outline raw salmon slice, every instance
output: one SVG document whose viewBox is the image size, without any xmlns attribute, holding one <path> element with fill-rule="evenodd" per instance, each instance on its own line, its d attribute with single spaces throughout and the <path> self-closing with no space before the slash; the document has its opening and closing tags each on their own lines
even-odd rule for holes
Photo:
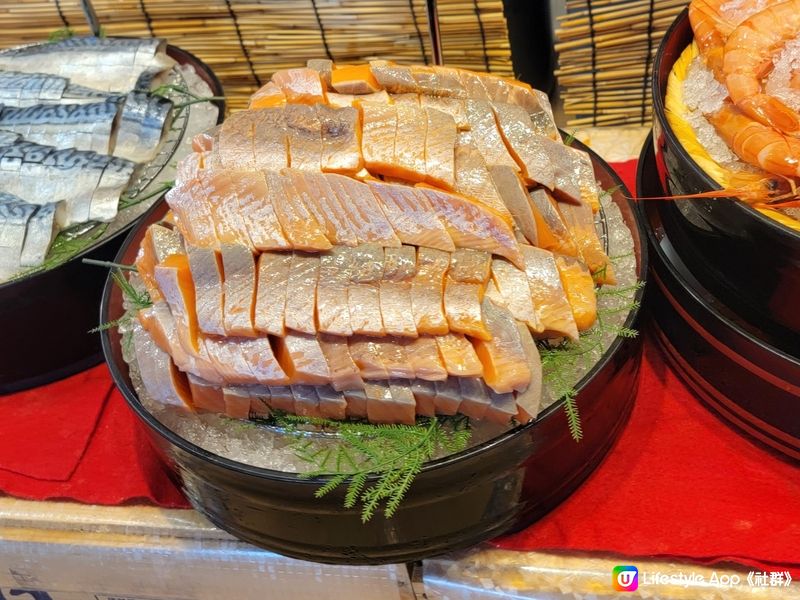
<svg viewBox="0 0 800 600">
<path fill-rule="evenodd" d="M 182 235 L 190 244 L 202 247 L 218 248 L 219 244 L 215 232 L 214 222 L 211 216 L 210 208 L 204 199 L 209 192 L 206 184 L 207 178 L 197 178 L 172 188 L 165 197 L 176 218 L 176 225 Z"/>
<path fill-rule="evenodd" d="M 254 112 L 254 150 L 255 168 L 260 169 L 279 170 L 289 166 L 289 138 L 284 107 L 262 109 Z"/>
<path fill-rule="evenodd" d="M 294 413 L 294 397 L 290 386 L 269 386 L 270 396 L 270 404 L 273 409 L 291 413 Z"/>
<path fill-rule="evenodd" d="M 300 416 L 314 417 L 318 418 L 322 416 L 320 408 L 320 401 L 316 391 L 315 387 L 308 385 L 292 385 L 290 387 L 294 401 L 294 413 Z"/>
<path fill-rule="evenodd" d="M 527 190 L 517 172 L 513 169 L 504 165 L 489 166 L 490 175 L 505 205 L 510 212 L 516 225 L 530 244 L 538 246 L 538 232 L 536 220 L 531 207 Z"/>
<path fill-rule="evenodd" d="M 224 386 L 222 391 L 225 409 L 224 414 L 229 417 L 237 419 L 248 419 L 250 415 L 250 410 L 251 398 L 249 393 L 244 386 Z"/>
<path fill-rule="evenodd" d="M 521 249 L 525 258 L 526 270 L 533 301 L 537 316 L 544 328 L 543 337 L 554 337 L 565 336 L 574 340 L 578 340 L 578 331 L 571 307 L 562 284 L 554 255 L 549 251 L 531 246 L 523 245 Z"/>
<path fill-rule="evenodd" d="M 504 203 L 490 175 L 487 165 L 482 155 L 473 143 L 468 143 L 461 139 L 456 143 L 455 156 L 455 191 L 470 197 L 494 210 L 501 215 L 508 224 L 512 224 L 513 220 L 509 210 Z"/>
<path fill-rule="evenodd" d="M 379 290 L 381 314 L 386 334 L 406 337 L 417 337 L 417 331 L 414 320 L 411 301 L 412 279 L 416 272 L 416 251 L 414 247 L 404 246 L 400 248 L 388 248 L 384 250 L 384 271 Z"/>
<path fill-rule="evenodd" d="M 597 306 L 595 284 L 594 278 L 585 265 L 574 259 L 559 256 L 555 258 L 561 281 L 574 316 L 578 331 L 585 331 L 591 328 L 597 320 Z"/>
<path fill-rule="evenodd" d="M 454 415 L 458 413 L 462 401 L 462 397 L 459 383 L 457 378 L 449 378 L 443 381 L 438 381 L 434 383 L 436 392 L 435 403 L 436 413 L 442 415 Z"/>
<path fill-rule="evenodd" d="M 417 271 L 412 283 L 412 310 L 416 328 L 420 334 L 440 335 L 447 333 L 449 329 L 443 308 L 444 289 L 445 275 L 449 267 L 450 257 L 448 253 L 432 249 L 420 247 L 417 254 Z"/>
<path fill-rule="evenodd" d="M 237 342 L 242 338 L 210 336 L 203 338 L 202 342 L 209 356 L 217 371 L 227 384 L 255 384 L 259 382 L 255 373 L 252 369 L 241 347 Z"/>
<path fill-rule="evenodd" d="M 487 385 L 495 392 L 499 394 L 525 390 L 531 381 L 531 372 L 521 340 L 520 332 L 514 319 L 508 311 L 485 299 L 482 306 L 486 327 L 491 335 L 491 340 L 473 339 L 473 346 L 483 366 L 483 378 Z"/>
<path fill-rule="evenodd" d="M 365 411 L 367 419 L 371 422 L 376 423 L 390 423 L 394 417 L 394 412 L 391 407 L 392 401 L 391 391 L 388 382 L 379 382 L 366 382 L 364 390 L 366 399 L 365 406 Z"/>
<path fill-rule="evenodd" d="M 444 224 L 456 247 L 473 248 L 504 256 L 518 266 L 524 266 L 518 243 L 509 222 L 500 213 L 465 196 L 446 192 L 425 186 L 417 186 L 419 190 L 425 194 Z"/>
<path fill-rule="evenodd" d="M 594 222 L 594 217 L 590 205 L 586 204 L 576 205 L 564 203 L 559 203 L 558 208 L 571 235 L 575 241 L 581 256 L 594 277 L 595 281 L 602 284 L 615 285 L 616 281 L 612 264 L 605 252 L 596 230 Z"/>
<path fill-rule="evenodd" d="M 359 369 L 353 360 L 349 350 L 347 338 L 324 334 L 318 336 L 321 349 L 328 363 L 331 375 L 331 381 L 335 390 L 348 390 L 361 389 L 365 386 Z"/>
<path fill-rule="evenodd" d="M 199 351 L 198 334 L 198 327 L 194 287 L 188 257 L 184 254 L 172 254 L 154 268 L 154 276 L 160 290 L 175 320 L 183 326 L 185 333 L 181 342 L 187 352 L 191 353 Z"/>
<path fill-rule="evenodd" d="M 406 93 L 411 92 L 418 93 L 419 89 L 409 67 L 395 64 L 389 61 L 381 60 L 371 60 L 369 64 L 370 69 L 380 86 L 390 93 Z"/>
<path fill-rule="evenodd" d="M 224 413 L 225 407 L 225 403 L 221 388 L 198 377 L 188 373 L 187 378 L 195 407 L 200 412 L 207 412 L 219 414 Z"/>
<path fill-rule="evenodd" d="M 529 116 L 523 108 L 512 104 L 496 103 L 492 106 L 504 142 L 508 150 L 522 170 L 522 174 L 528 184 L 541 184 L 552 190 L 556 183 L 555 171 L 550 161 L 548 153 L 542 140 L 545 139 L 535 133 Z"/>
<path fill-rule="evenodd" d="M 481 251 L 469 249 L 459 249 L 451 254 L 448 276 L 455 281 L 467 283 L 474 283 L 485 284 L 489 279 L 491 273 L 492 259 L 491 254 Z"/>
<path fill-rule="evenodd" d="M 436 413 L 435 408 L 435 398 L 436 394 L 434 382 L 416 379 L 411 382 L 411 389 L 416 402 L 416 414 L 429 417 L 435 417 Z"/>
<path fill-rule="evenodd" d="M 437 344 L 434 338 L 427 336 L 422 336 L 412 340 L 403 341 L 405 354 L 410 366 L 413 371 L 416 378 L 428 381 L 436 381 L 446 379 L 448 374 L 441 360 Z"/>
<path fill-rule="evenodd" d="M 247 233 L 255 249 L 259 251 L 281 250 L 290 248 L 290 244 L 283 232 L 270 196 L 263 173 L 257 172 L 238 172 L 232 179 L 233 188 L 238 202 L 238 208 L 244 222 Z"/>
<path fill-rule="evenodd" d="M 341 94 L 353 94 L 358 95 L 371 93 L 381 90 L 380 85 L 367 64 L 359 65 L 346 65 L 336 66 L 331 73 L 331 87 Z"/>
<path fill-rule="evenodd" d="M 503 259 L 492 259 L 492 276 L 493 282 L 502 300 L 502 304 L 507 308 L 514 318 L 524 323 L 534 332 L 540 333 L 544 328 L 537 317 L 532 299 L 532 293 L 526 272 L 518 269 Z"/>
<path fill-rule="evenodd" d="M 231 176 L 226 171 L 217 171 L 204 174 L 204 178 L 208 177 L 208 183 L 205 189 L 206 193 L 204 197 L 197 198 L 196 202 L 204 200 L 208 207 L 214 226 L 215 234 L 221 249 L 223 245 L 234 244 L 239 244 L 251 250 L 254 249 L 248 233 L 244 218 L 240 211 Z"/>
<path fill-rule="evenodd" d="M 315 106 L 311 106 L 300 104 L 291 104 L 286 106 L 285 111 L 286 126 L 288 134 L 289 146 L 289 166 L 295 169 L 317 171 L 321 170 L 322 150 L 322 131 L 320 119 Z"/>
<path fill-rule="evenodd" d="M 316 294 L 319 277 L 320 259 L 318 255 L 295 252 L 290 263 L 286 297 L 285 320 L 286 327 L 295 331 L 311 334 L 315 334 L 317 330 L 315 319 Z"/>
<path fill-rule="evenodd" d="M 430 110 L 435 110 L 449 115 L 453 120 L 458 131 L 469 131 L 469 124 L 466 114 L 466 104 L 465 100 L 460 98 L 440 97 L 425 95 L 419 97 L 420 105 L 424 108 Z"/>
<path fill-rule="evenodd" d="M 445 312 L 450 330 L 456 332 L 483 339 L 490 339 L 491 335 L 484 323 L 481 308 L 481 303 L 483 295 L 483 284 L 459 282 L 454 280 L 448 275 L 446 279 L 444 301 Z"/>
<path fill-rule="evenodd" d="M 286 97 L 287 102 L 313 105 L 314 104 L 325 103 L 325 87 L 318 71 L 308 68 L 296 68 L 276 71 L 271 79 L 282 91 Z"/>
<path fill-rule="evenodd" d="M 489 391 L 491 402 L 485 414 L 485 418 L 490 421 L 507 426 L 511 424 L 513 419 L 518 415 L 518 409 L 513 393 L 497 393 L 492 390 Z"/>
<path fill-rule="evenodd" d="M 583 186 L 584 182 L 596 190 L 596 184 L 592 185 L 594 181 L 593 169 L 586 153 L 549 139 L 540 137 L 543 147 L 554 170 L 555 178 L 554 193 L 559 200 L 575 204 L 580 204 L 584 203 L 591 204 L 591 198 L 584 199 L 584 193 Z M 587 161 L 591 174 L 586 173 Z"/>
<path fill-rule="evenodd" d="M 165 260 L 167 256 L 183 252 L 183 244 L 180 234 L 176 231 L 158 224 L 153 224 L 147 228 L 144 238 L 140 246 L 135 263 L 138 272 L 152 300 L 156 301 L 162 298 L 154 276 L 154 269 L 156 264 Z"/>
<path fill-rule="evenodd" d="M 492 105 L 488 101 L 469 99 L 466 103 L 466 115 L 470 128 L 470 138 L 482 155 L 487 165 L 506 165 L 516 169 L 520 167 L 511 155 L 504 142 L 492 109 Z"/>
<path fill-rule="evenodd" d="M 256 333 L 253 325 L 254 307 L 256 296 L 256 266 L 253 254 L 246 247 L 239 245 L 223 245 L 220 253 L 222 258 L 224 278 L 224 292 L 223 321 L 225 334 L 231 336 L 244 336 L 255 337 Z"/>
<path fill-rule="evenodd" d="M 392 337 L 385 337 L 383 338 L 374 338 L 375 342 L 373 349 L 377 352 L 377 357 L 381 362 L 385 368 L 390 378 L 414 379 L 414 371 L 407 358 L 403 339 Z"/>
<path fill-rule="evenodd" d="M 353 336 L 347 339 L 348 347 L 351 358 L 358 368 L 360 373 L 361 377 L 367 380 L 383 380 L 388 379 L 389 375 L 387 368 L 382 359 L 380 346 L 378 344 L 378 338 L 374 338 L 359 336 Z"/>
<path fill-rule="evenodd" d="M 360 105 L 362 117 L 362 152 L 365 166 L 372 174 L 386 174 L 394 177 L 396 169 L 394 165 L 396 132 L 398 124 L 397 109 L 394 105 L 386 105 L 374 103 L 364 103 Z"/>
<path fill-rule="evenodd" d="M 353 261 L 354 269 L 347 291 L 351 327 L 354 333 L 369 335 L 385 335 L 385 330 L 380 309 L 380 282 L 383 277 L 384 259 L 383 247 L 371 244 L 358 246 L 353 252 Z"/>
<path fill-rule="evenodd" d="M 458 70 L 451 68 L 439 66 L 434 66 L 412 65 L 411 70 L 412 76 L 418 87 L 420 93 L 433 96 L 444 96 L 466 98 L 467 93 L 460 80 Z"/>
<path fill-rule="evenodd" d="M 384 168 L 383 173 L 390 176 L 398 177 L 414 182 L 427 180 L 427 176 L 425 152 L 424 146 L 421 147 L 420 141 L 426 139 L 427 127 L 427 114 L 420 107 L 407 104 L 395 104 L 397 122 L 394 142 L 393 169 Z"/>
<path fill-rule="evenodd" d="M 326 215 L 326 221 L 330 227 L 332 223 L 336 229 L 335 235 L 336 243 L 340 245 L 355 246 L 359 244 L 359 233 L 361 226 L 354 222 L 354 214 L 349 206 L 344 203 L 334 191 L 327 178 L 324 174 L 305 173 L 305 183 L 312 200 L 317 203 L 320 211 Z"/>
<path fill-rule="evenodd" d="M 336 109 L 322 104 L 315 106 L 320 124 L 322 141 L 321 168 L 325 171 L 353 174 L 362 169 L 364 165 L 361 149 L 361 123 L 358 109 L 351 107 Z"/>
<path fill-rule="evenodd" d="M 331 386 L 318 386 L 316 390 L 319 400 L 319 409 L 322 416 L 328 418 L 339 420 L 344 420 L 347 415 L 347 402 L 342 392 L 334 390 Z"/>
<path fill-rule="evenodd" d="M 333 246 L 324 234 L 324 230 L 297 195 L 291 180 L 271 171 L 265 171 L 266 180 L 269 191 L 278 220 L 285 235 L 295 249 L 308 251 L 327 250 Z"/>
<path fill-rule="evenodd" d="M 292 383 L 315 385 L 331 383 L 331 376 L 329 367 L 316 336 L 303 333 L 288 332 L 284 338 L 275 338 L 275 353 L 279 363 Z"/>
<path fill-rule="evenodd" d="M 371 412 L 369 402 L 367 407 L 368 413 L 368 417 L 375 417 L 374 422 L 399 423 L 401 424 L 412 425 L 416 423 L 416 400 L 408 382 L 403 380 L 389 379 L 389 385 L 392 401 L 387 405 L 376 407 L 375 406 Z"/>
<path fill-rule="evenodd" d="M 478 357 L 472 344 L 461 334 L 454 333 L 435 337 L 441 359 L 449 375 L 457 377 L 481 377 L 483 373 L 483 366 Z"/>
<path fill-rule="evenodd" d="M 369 187 L 390 222 L 401 242 L 422 247 L 434 248 L 445 251 L 453 251 L 455 247 L 452 239 L 434 210 L 429 200 L 424 194 L 406 186 L 376 182 L 369 182 Z"/>
<path fill-rule="evenodd" d="M 292 253 L 262 253 L 258 259 L 258 278 L 256 299 L 254 313 L 254 326 L 258 331 L 282 337 L 286 332 L 284 319 L 290 266 L 292 259 Z"/>
<path fill-rule="evenodd" d="M 357 107 L 356 96 L 349 94 L 341 94 L 334 92 L 328 92 L 327 97 L 328 105 L 332 108 Z"/>
<path fill-rule="evenodd" d="M 364 389 L 356 389 L 354 390 L 344 390 L 343 393 L 347 402 L 347 417 L 353 419 L 367 419 L 367 397 Z"/>
<path fill-rule="evenodd" d="M 248 111 L 241 111 L 232 114 L 226 119 L 221 128 L 219 136 L 219 146 L 217 150 L 221 163 L 225 168 L 245 170 L 255 168 L 254 143 L 254 121 L 253 114 Z"/>
<path fill-rule="evenodd" d="M 484 417 L 491 404 L 491 399 L 487 388 L 481 379 L 466 377 L 462 377 L 458 379 L 462 401 L 459 407 L 459 412 L 473 419 L 480 420 Z"/>
<path fill-rule="evenodd" d="M 355 245 L 357 239 L 341 215 L 337 205 L 333 200 L 332 190 L 323 189 L 324 176 L 321 174 L 292 169 L 287 169 L 282 172 L 283 181 L 290 182 L 296 199 L 310 212 L 317 223 L 323 228 L 326 238 L 334 245 L 340 244 Z"/>
<path fill-rule="evenodd" d="M 416 93 L 404 93 L 400 94 L 394 94 L 390 95 L 391 102 L 395 104 L 405 104 L 419 107 L 421 104 L 421 96 Z"/>
<path fill-rule="evenodd" d="M 332 74 L 334 67 L 333 61 L 329 59 L 308 59 L 306 66 L 310 69 L 312 69 L 318 72 L 325 88 L 329 88 L 331 84 Z"/>
<path fill-rule="evenodd" d="M 518 409 L 517 420 L 521 423 L 525 423 L 535 418 L 540 411 L 543 380 L 541 358 L 537 346 L 530 333 L 522 324 L 518 323 L 519 333 L 531 372 L 531 380 L 526 389 L 517 393 L 515 399 Z"/>
<path fill-rule="evenodd" d="M 348 212 L 351 216 L 350 220 L 354 226 L 360 244 L 376 243 L 388 247 L 399 247 L 401 243 L 380 205 L 375 200 L 375 196 L 367 185 L 345 176 L 333 174 L 326 174 L 325 178 L 333 190 L 340 203 Z"/>
<path fill-rule="evenodd" d="M 538 246 L 547 250 L 571 256 L 578 256 L 578 248 L 559 211 L 554 200 L 546 190 L 540 188 L 532 191 L 529 195 L 531 201 L 530 205 L 537 224 Z"/>
<path fill-rule="evenodd" d="M 459 70 L 459 78 L 469 98 L 477 100 L 489 100 L 491 99 L 483 82 L 484 78 L 481 74 L 467 70 Z"/>
<path fill-rule="evenodd" d="M 132 331 L 134 351 L 143 383 L 149 395 L 159 403 L 192 410 L 193 403 L 191 392 L 186 375 L 180 372 L 175 366 L 169 354 L 157 346 L 150 336 L 139 323 L 135 323 Z"/>
<path fill-rule="evenodd" d="M 199 248 L 188 244 L 187 253 L 195 291 L 197 319 L 200 331 L 208 334 L 225 335 L 225 330 L 223 316 L 224 299 L 223 268 L 220 254 L 211 248 Z"/>
<path fill-rule="evenodd" d="M 450 115 L 432 108 L 425 108 L 424 113 L 426 121 L 426 130 L 424 160 L 424 171 L 426 175 L 425 180 L 429 183 L 451 191 L 455 185 L 455 149 L 458 137 L 458 133 L 455 122 Z"/>
<path fill-rule="evenodd" d="M 320 332 L 341 336 L 350 336 L 353 332 L 350 321 L 350 315 L 348 305 L 348 285 L 354 269 L 352 249 L 335 246 L 331 251 L 320 256 L 319 280 L 317 286 L 317 301 L 316 306 L 318 327 Z"/>
<path fill-rule="evenodd" d="M 248 108 L 251 110 L 274 107 L 279 107 L 285 105 L 287 100 L 286 96 L 279 86 L 275 82 L 270 81 L 250 96 L 250 99 Z"/>
<path fill-rule="evenodd" d="M 238 338 L 238 350 L 244 358 L 250 370 L 254 375 L 257 383 L 264 385 L 274 385 L 288 383 L 288 377 L 279 363 L 272 350 L 270 339 L 266 336 L 250 338 Z"/>
</svg>

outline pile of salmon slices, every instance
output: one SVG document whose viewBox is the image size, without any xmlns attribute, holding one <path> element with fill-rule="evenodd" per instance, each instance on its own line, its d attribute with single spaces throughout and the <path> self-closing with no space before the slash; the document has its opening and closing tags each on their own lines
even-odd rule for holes
<svg viewBox="0 0 800 600">
<path fill-rule="evenodd" d="M 364 419 L 376 423 L 414 423 L 417 416 L 460 414 L 505 424 L 528 421 L 539 413 L 542 381 L 537 339 L 573 339 L 596 322 L 595 284 L 614 284 L 614 272 L 593 224 L 599 205 L 598 188 L 590 156 L 562 143 L 546 95 L 518 81 L 453 68 L 399 65 L 380 60 L 357 66 L 339 66 L 316 59 L 303 68 L 280 71 L 252 97 L 249 109 L 232 115 L 221 126 L 194 139 L 194 152 L 179 165 L 178 181 L 168 195 L 168 219 L 147 229 L 135 266 L 154 303 L 140 312 L 132 336 L 146 392 L 160 402 L 242 418 L 265 417 L 276 411 L 335 419 Z"/>
</svg>

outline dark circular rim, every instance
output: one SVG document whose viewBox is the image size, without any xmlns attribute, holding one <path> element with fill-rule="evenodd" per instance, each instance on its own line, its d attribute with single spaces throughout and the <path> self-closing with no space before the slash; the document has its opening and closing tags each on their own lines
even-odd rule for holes
<svg viewBox="0 0 800 600">
<path fill-rule="evenodd" d="M 666 109 L 660 88 L 658 74 L 662 73 L 666 60 L 665 56 L 667 43 L 688 18 L 688 8 L 685 8 L 676 18 L 670 26 L 660 44 L 654 62 L 651 90 L 654 106 L 654 113 L 662 130 L 671 143 L 673 149 L 682 159 L 695 167 L 695 171 L 709 190 L 722 190 L 721 186 L 702 169 L 683 146 L 672 129 L 666 117 Z M 746 203 L 734 197 L 730 197 L 734 210 L 738 210 L 772 230 L 773 234 L 800 244 L 800 233 L 759 212 Z M 671 72 L 673 64 L 669 66 Z"/>
<path fill-rule="evenodd" d="M 648 209 L 649 202 L 642 200 L 637 208 L 640 218 L 637 220 L 644 229 L 647 240 L 662 264 L 674 279 L 680 283 L 686 293 L 690 295 L 692 301 L 720 322 L 724 326 L 754 345 L 780 357 L 788 363 L 800 366 L 800 358 L 792 356 L 783 350 L 770 344 L 743 328 L 728 316 L 719 311 L 715 306 L 720 300 L 697 280 L 678 254 L 673 257 L 667 255 L 664 251 L 654 229 L 650 224 L 647 210 L 656 210 L 657 206 Z M 649 155 L 654 152 L 651 132 L 646 141 L 639 158 L 639 169 L 637 173 L 637 192 L 641 190 L 644 186 L 643 182 L 646 175 L 642 166 L 650 162 Z M 665 238 L 670 239 L 665 233 Z"/>
<path fill-rule="evenodd" d="M 157 198 L 149 209 L 109 236 L 91 244 L 69 259 L 52 268 L 36 272 L 22 278 L 0 283 L 0 293 L 18 283 L 35 281 L 39 277 L 49 274 L 73 262 L 81 259 L 99 247 L 123 235 L 127 235 L 135 225 L 152 212 L 154 208 L 160 204 L 162 198 Z M 191 53 L 181 48 L 168 44 L 167 53 L 183 55 L 188 59 L 187 63 L 202 70 L 210 82 L 213 95 L 223 97 L 224 93 L 220 80 L 208 65 Z M 218 109 L 217 125 L 223 121 L 225 113 L 225 100 L 215 100 L 211 102 L 216 105 Z M 160 174 L 168 163 L 159 170 Z M 124 38 L 127 36 L 115 36 Z M 32 46 L 38 44 L 28 44 Z"/>
<path fill-rule="evenodd" d="M 219 467 L 262 479 L 317 486 L 329 480 L 331 476 L 303 477 L 298 474 L 263 468 L 231 460 L 208 451 L 183 438 L 164 425 L 143 406 L 137 394 L 127 382 L 113 356 L 109 331 L 104 329 L 101 333 L 102 346 L 107 365 L 118 388 L 122 393 L 127 403 L 145 423 L 169 443 L 198 459 L 209 462 Z M 472 458 L 491 448 L 502 445 L 563 409 L 564 401 L 563 397 L 540 413 L 534 421 L 518 426 L 482 443 L 455 454 L 427 462 L 422 468 L 420 475 L 444 468 L 456 462 Z M 625 184 L 608 164 L 593 151 L 575 139 L 572 145 L 589 153 L 595 163 L 602 167 L 618 187 L 614 194 L 629 206 L 639 239 L 640 253 L 637 268 L 639 280 L 645 280 L 648 272 L 648 251 L 645 232 L 637 209 Z M 612 360 L 621 346 L 629 340 L 617 337 L 596 364 L 581 379 L 575 386 L 578 396 L 591 379 Z M 109 304 L 114 285 L 109 273 L 103 293 L 100 309 L 100 322 L 109 321 Z M 638 304 L 628 315 L 624 323 L 624 327 L 632 327 L 639 316 L 644 291 L 643 287 L 636 291 L 634 299 Z M 116 260 L 120 261 L 133 241 L 136 231 L 131 231 L 119 250 Z M 374 480 L 375 475 L 371 475 L 369 480 Z"/>
</svg>

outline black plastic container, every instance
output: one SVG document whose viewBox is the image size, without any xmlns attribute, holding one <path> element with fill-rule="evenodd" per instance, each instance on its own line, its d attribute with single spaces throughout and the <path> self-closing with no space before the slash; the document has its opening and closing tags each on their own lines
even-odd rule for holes
<svg viewBox="0 0 800 600">
<path fill-rule="evenodd" d="M 677 213 L 671 203 L 660 201 L 642 201 L 639 208 L 650 246 L 651 272 L 648 301 L 656 327 L 656 337 L 673 365 L 693 391 L 709 406 L 728 421 L 775 450 L 793 459 L 800 459 L 800 413 L 797 408 L 800 391 L 800 360 L 779 348 L 782 341 L 746 320 L 728 305 L 727 298 L 715 295 L 700 281 L 697 271 L 704 258 L 701 254 L 685 261 L 681 247 L 685 240 L 672 234 L 680 231 Z M 643 197 L 662 196 L 664 192 L 659 180 L 653 148 L 649 138 L 640 157 L 636 194 Z"/>
<path fill-rule="evenodd" d="M 292 557 L 330 563 L 368 564 L 410 561 L 465 547 L 523 527 L 545 514 L 572 493 L 605 456 L 628 418 L 637 387 L 641 347 L 637 339 L 617 339 L 599 363 L 578 385 L 578 402 L 585 438 L 578 444 L 570 436 L 562 401 L 552 405 L 535 421 L 461 453 L 426 464 L 393 518 L 387 520 L 381 513 L 362 525 L 359 508 L 343 509 L 343 493 L 338 491 L 318 499 L 313 495 L 326 478 L 303 480 L 292 474 L 248 466 L 209 453 L 168 430 L 142 406 L 130 382 L 127 365 L 122 358 L 118 331 L 103 332 L 104 349 L 112 375 L 133 411 L 139 416 L 157 450 L 176 472 L 192 504 L 219 527 L 248 542 Z M 620 185 L 614 196 L 633 235 L 638 264 L 637 276 L 643 277 L 647 267 L 646 247 L 633 208 L 619 179 L 594 156 L 596 173 L 605 189 Z M 109 281 L 104 294 L 101 319 L 105 321 L 121 315 L 121 292 Z M 131 263 L 147 224 L 142 223 L 128 236 L 116 260 Z M 638 310 L 628 315 L 627 325 L 636 326 Z M 155 212 L 149 221 L 159 218 Z"/>
<path fill-rule="evenodd" d="M 782 340 L 781 344 L 794 356 L 800 357 L 800 312 L 797 308 L 800 297 L 800 234 L 763 215 L 746 204 L 732 199 L 695 199 L 674 202 L 671 206 L 677 223 L 684 233 L 686 243 L 676 244 L 676 250 L 684 260 L 691 261 L 699 254 L 704 259 L 692 267 L 703 284 L 718 297 L 724 297 L 731 307 L 762 330 Z M 656 171 L 651 175 L 660 179 L 664 194 L 675 195 L 692 194 L 720 188 L 693 160 L 680 143 L 666 119 L 664 101 L 668 78 L 674 63 L 693 38 L 687 11 L 683 11 L 665 35 L 655 60 L 653 84 L 654 114 L 654 139 Z"/>
<path fill-rule="evenodd" d="M 0 394 L 6 394 L 45 384 L 73 374 L 103 361 L 100 335 L 88 332 L 98 325 L 97 312 L 107 274 L 104 269 L 83 264 L 82 258 L 112 261 L 127 234 L 139 220 L 135 220 L 113 235 L 91 246 L 62 265 L 17 281 L 0 284 L 0 326 L 3 332 L 3 344 L 0 353 Z M 174 46 L 168 46 L 167 53 L 179 63 L 193 65 L 198 74 L 209 86 L 215 96 L 223 96 L 221 84 L 208 66 L 188 52 Z M 224 115 L 224 102 L 217 101 L 220 123 Z"/>
</svg>

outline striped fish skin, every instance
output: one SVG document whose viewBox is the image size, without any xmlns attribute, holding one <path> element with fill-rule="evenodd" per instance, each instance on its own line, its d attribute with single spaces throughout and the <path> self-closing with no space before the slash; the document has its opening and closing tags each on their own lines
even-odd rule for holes
<svg viewBox="0 0 800 600">
<path fill-rule="evenodd" d="M 32 106 L 39 104 L 80 104 L 100 102 L 119 98 L 118 94 L 97 90 L 87 87 L 70 83 L 68 79 L 55 75 L 50 75 L 42 73 L 27 73 L 12 71 L 0 71 L 0 104 L 10 107 L 18 108 Z"/>
<path fill-rule="evenodd" d="M 128 94 L 122 103 L 120 116 L 113 153 L 117 156 L 139 163 L 146 162 L 154 158 L 164 133 L 171 123 L 173 105 L 171 101 L 161 97 L 148 95 L 147 93 L 134 91 Z"/>
<path fill-rule="evenodd" d="M 18 197 L 4 192 L 0 192 L 0 280 L 6 279 L 20 269 L 20 258 L 28 224 L 37 207 L 22 200 Z"/>
<path fill-rule="evenodd" d="M 28 223 L 27 230 L 20 258 L 20 267 L 33 267 L 41 265 L 44 261 L 54 238 L 60 229 L 58 223 L 63 220 L 64 202 L 58 202 L 37 206 Z"/>
<path fill-rule="evenodd" d="M 74 37 L 59 42 L 15 48 L 0 52 L 0 68 L 31 73 L 46 73 L 68 78 L 71 83 L 105 91 L 128 91 L 135 88 L 144 73 L 157 73 L 172 67 L 175 62 L 165 54 L 166 41 L 155 38 L 120 38 Z"/>
</svg>

